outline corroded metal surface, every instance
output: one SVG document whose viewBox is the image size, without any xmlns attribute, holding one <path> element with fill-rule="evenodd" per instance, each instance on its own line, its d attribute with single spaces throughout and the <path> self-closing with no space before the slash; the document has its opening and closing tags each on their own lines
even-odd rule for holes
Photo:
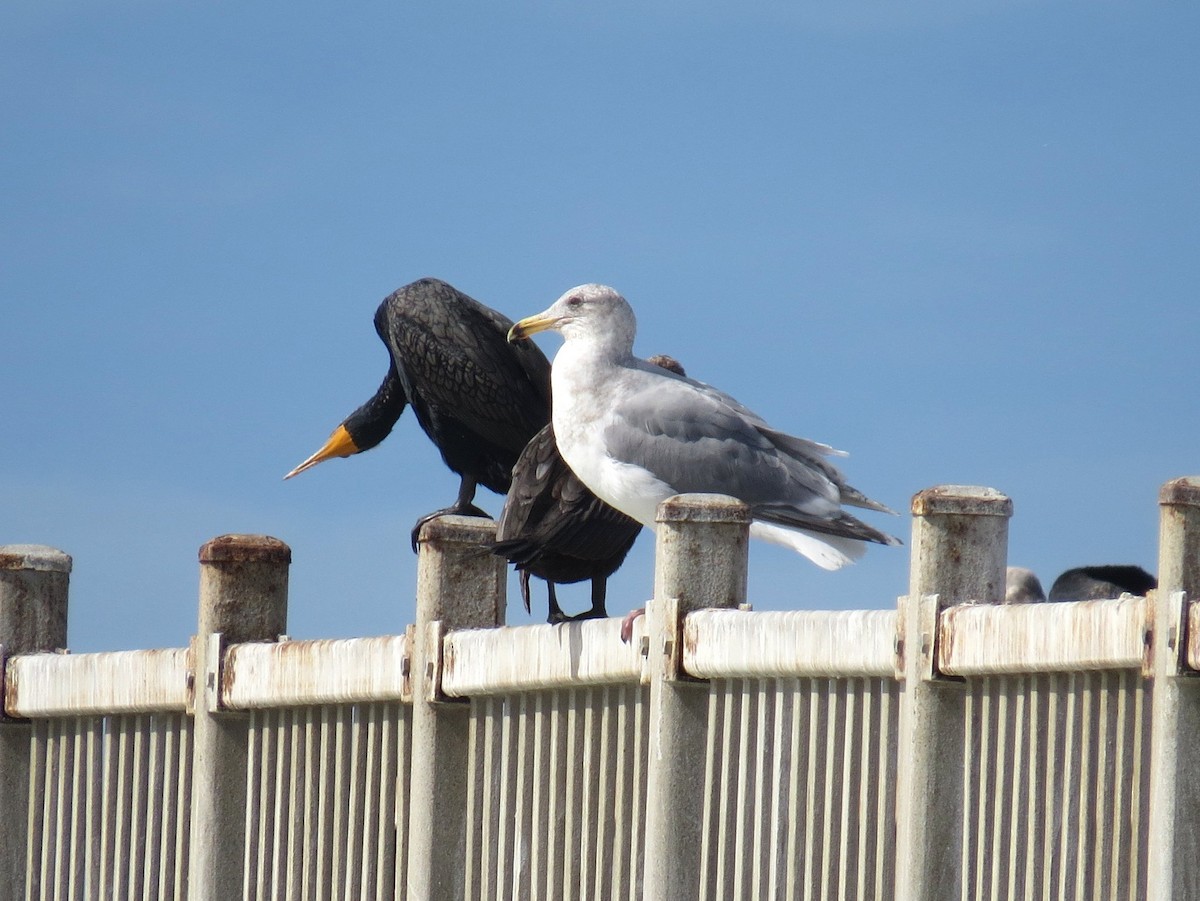
<svg viewBox="0 0 1200 901">
<path fill-rule="evenodd" d="M 1011 499 L 993 488 L 974 486 L 942 485 L 920 491 L 912 498 L 911 509 L 913 514 L 920 516 L 947 515 L 987 515 L 1008 517 L 1012 515 L 1013 507 Z"/>
<path fill-rule="evenodd" d="M 1145 598 L 1127 597 L 1113 600 L 1027 605 L 966 605 L 951 607 L 942 613 L 939 627 L 938 668 L 942 674 L 963 676 L 993 674 L 1142 668 L 1146 645 L 1147 611 Z"/>
<path fill-rule="evenodd" d="M 288 565 L 291 561 L 291 551 L 288 545 L 278 539 L 263 535 L 227 534 L 214 538 L 202 546 L 199 551 L 199 562 L 204 563 L 229 563 L 262 562 Z"/>
<path fill-rule="evenodd" d="M 30 718 L 69 715 L 114 714 L 160 711 L 183 711 L 187 704 L 189 685 L 188 649 L 184 648 L 77 654 L 33 654 L 16 656 L 8 660 L 5 675 L 5 709 L 10 715 Z"/>
<path fill-rule="evenodd" d="M 734 610 L 706 610 L 690 613 L 685 621 L 683 667 L 689 675 L 700 678 L 795 676 L 868 676 L 891 677 L 895 670 L 896 612 L 892 610 L 754 612 Z"/>
<path fill-rule="evenodd" d="M 72 566 L 72 558 L 60 550 L 49 546 L 32 544 L 0 545 L 0 570 L 31 570 L 36 571 L 70 573 Z"/>
<path fill-rule="evenodd" d="M 1200 670 L 1200 601 L 1189 601 L 1186 618 L 1187 628 L 1187 638 L 1186 661 L 1189 668 L 1193 670 Z"/>
<path fill-rule="evenodd" d="M 301 705 L 396 700 L 403 698 L 408 643 L 405 635 L 353 639 L 268 642 L 250 642 L 228 647 L 222 671 L 221 704 L 227 709 L 259 709 Z"/>
</svg>

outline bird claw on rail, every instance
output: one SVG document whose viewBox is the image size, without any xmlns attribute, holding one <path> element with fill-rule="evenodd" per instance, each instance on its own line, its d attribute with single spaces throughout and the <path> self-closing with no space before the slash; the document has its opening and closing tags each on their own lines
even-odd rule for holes
<svg viewBox="0 0 1200 901">
<path fill-rule="evenodd" d="M 620 636 L 622 641 L 627 644 L 631 641 L 634 625 L 638 617 L 644 616 L 645 608 L 641 607 L 632 611 L 623 618 L 621 622 Z"/>
<path fill-rule="evenodd" d="M 476 517 L 491 519 L 490 514 L 473 504 L 457 505 L 432 512 L 418 519 L 411 532 L 411 546 L 414 553 L 418 552 L 419 539 L 420 531 L 425 524 L 442 515 L 456 515 Z"/>
</svg>

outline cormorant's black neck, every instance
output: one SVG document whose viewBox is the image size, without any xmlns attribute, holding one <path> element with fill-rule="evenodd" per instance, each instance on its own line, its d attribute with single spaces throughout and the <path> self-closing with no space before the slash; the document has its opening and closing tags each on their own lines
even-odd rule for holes
<svg viewBox="0 0 1200 901">
<path fill-rule="evenodd" d="M 393 363 L 375 395 L 356 410 L 342 423 L 359 451 L 365 451 L 376 446 L 386 438 L 402 414 L 407 403 L 407 398 Z"/>
</svg>

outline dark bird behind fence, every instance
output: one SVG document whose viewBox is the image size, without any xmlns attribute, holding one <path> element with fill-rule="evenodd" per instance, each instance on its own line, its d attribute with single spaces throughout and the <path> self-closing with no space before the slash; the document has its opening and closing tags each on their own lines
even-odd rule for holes
<svg viewBox="0 0 1200 901">
<path fill-rule="evenodd" d="M 514 468 L 512 484 L 499 521 L 494 551 L 515 565 L 525 609 L 530 610 L 529 578 L 532 574 L 547 581 L 548 619 L 551 623 L 607 616 L 606 605 L 607 580 L 621 565 L 642 529 L 641 524 L 600 500 L 572 472 L 557 449 L 552 425 L 547 425 L 529 442 Z M 591 608 L 578 615 L 568 617 L 558 604 L 555 584 L 574 583 L 591 579 Z M 679 375 L 685 375 L 682 366 L 671 357 L 659 354 L 648 361 Z"/>
<path fill-rule="evenodd" d="M 1048 596 L 1050 601 L 1076 601 L 1114 599 L 1126 594 L 1137 596 L 1146 596 L 1147 592 L 1157 587 L 1157 579 L 1142 567 L 1135 565 L 1098 565 L 1080 567 L 1067 570 L 1054 581 Z"/>
</svg>

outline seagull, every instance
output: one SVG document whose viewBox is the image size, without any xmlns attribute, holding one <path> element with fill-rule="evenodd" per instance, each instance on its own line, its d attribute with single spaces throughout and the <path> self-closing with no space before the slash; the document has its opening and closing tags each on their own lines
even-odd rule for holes
<svg viewBox="0 0 1200 901">
<path fill-rule="evenodd" d="M 1039 603 L 1047 600 L 1044 590 L 1036 574 L 1031 569 L 1009 565 L 1006 569 L 1006 589 L 1003 603 L 1008 604 L 1031 603 Z"/>
<path fill-rule="evenodd" d="M 560 453 L 575 474 L 599 498 L 644 525 L 654 528 L 658 503 L 679 493 L 720 493 L 746 502 L 752 514 L 750 536 L 789 547 L 826 570 L 838 569 L 863 556 L 867 542 L 898 546 L 902 542 L 847 513 L 842 505 L 884 512 L 894 512 L 847 484 L 842 473 L 825 458 L 845 455 L 829 446 L 780 432 L 734 398 L 704 383 L 663 370 L 632 355 L 637 320 L 628 302 L 612 288 L 592 283 L 569 290 L 544 312 L 518 321 L 508 333 L 510 343 L 547 329 L 558 331 L 565 340 L 552 363 L 552 421 Z"/>
<path fill-rule="evenodd" d="M 519 574 L 519 585 L 526 612 L 530 610 L 529 576 L 535 575 L 547 581 L 549 623 L 606 617 L 607 578 L 621 566 L 643 526 L 599 499 L 571 472 L 558 451 L 552 424 L 546 426 L 527 445 L 512 471 L 512 483 L 498 523 L 493 551 L 513 563 Z M 591 579 L 591 608 L 577 615 L 567 616 L 558 604 L 555 585 L 573 583 Z M 665 354 L 649 358 L 656 365 L 682 375 L 684 371 L 678 362 Z"/>
<path fill-rule="evenodd" d="M 286 480 L 330 458 L 350 456 L 373 448 L 385 439 L 408 405 L 412 406 L 419 424 L 439 450 L 446 465 L 461 478 L 457 497 L 453 505 L 421 517 L 412 531 L 412 545 L 415 552 L 419 530 L 425 522 L 444 513 L 488 517 L 473 501 L 478 484 L 500 494 L 508 491 L 513 466 L 529 440 L 548 423 L 550 412 L 550 363 L 536 346 L 512 347 L 505 339 L 513 321 L 440 280 L 426 277 L 396 290 L 379 305 L 374 319 L 375 329 L 389 352 L 389 369 L 374 396 L 343 420 L 323 446 L 285 476 Z"/>
</svg>

